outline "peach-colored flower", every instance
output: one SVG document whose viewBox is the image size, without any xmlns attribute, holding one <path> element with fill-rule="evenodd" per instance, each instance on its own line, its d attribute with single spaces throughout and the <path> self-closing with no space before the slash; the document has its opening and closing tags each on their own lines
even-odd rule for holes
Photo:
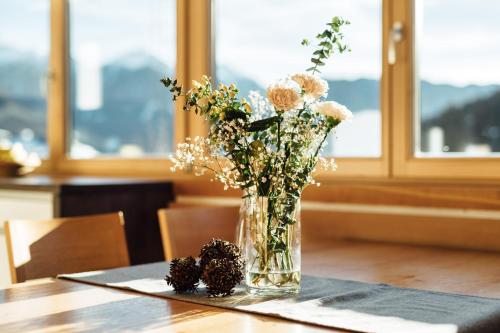
<svg viewBox="0 0 500 333">
<path fill-rule="evenodd" d="M 298 107 L 302 101 L 301 97 L 299 93 L 296 88 L 287 85 L 281 84 L 271 85 L 267 90 L 267 96 L 269 100 L 278 112 L 284 112 L 292 110 Z"/>
<path fill-rule="evenodd" d="M 321 97 L 326 97 L 328 93 L 328 83 L 324 80 L 314 75 L 308 74 L 295 74 L 290 78 L 294 81 L 300 86 L 303 92 L 306 99 L 313 101 L 318 99 Z"/>
<path fill-rule="evenodd" d="M 331 117 L 337 120 L 342 121 L 352 118 L 352 114 L 350 110 L 348 110 L 345 106 L 334 101 L 327 101 L 325 102 L 317 103 L 312 106 L 313 111 L 326 116 Z"/>
</svg>

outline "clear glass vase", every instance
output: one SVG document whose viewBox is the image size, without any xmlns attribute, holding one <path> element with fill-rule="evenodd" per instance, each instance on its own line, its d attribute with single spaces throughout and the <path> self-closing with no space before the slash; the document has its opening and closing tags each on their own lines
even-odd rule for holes
<svg viewBox="0 0 500 333">
<path fill-rule="evenodd" d="M 300 289 L 301 270 L 300 272 L 301 258 L 300 225 L 300 199 L 294 199 L 290 200 L 264 197 L 255 195 L 248 195 L 244 198 L 240 211 L 240 225 L 237 234 L 237 240 L 244 256 L 245 262 L 245 280 L 248 292 L 258 294 L 277 294 L 298 293 Z"/>
</svg>

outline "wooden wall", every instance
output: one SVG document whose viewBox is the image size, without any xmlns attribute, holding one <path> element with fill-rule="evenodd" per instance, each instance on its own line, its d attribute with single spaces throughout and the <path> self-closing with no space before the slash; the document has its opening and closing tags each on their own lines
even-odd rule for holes
<svg viewBox="0 0 500 333">
<path fill-rule="evenodd" d="M 310 201 L 380 205 L 397 205 L 419 207 L 435 207 L 450 208 L 473 209 L 500 210 L 500 183 L 488 183 L 468 182 L 456 183 L 427 180 L 399 180 L 395 181 L 389 180 L 380 181 L 370 180 L 340 180 L 321 183 L 319 187 L 310 185 L 304 192 L 303 199 Z M 224 191 L 222 185 L 202 179 L 175 181 L 175 191 L 177 195 L 215 196 L 226 197 L 236 197 L 241 196 L 240 190 L 232 190 Z"/>
<path fill-rule="evenodd" d="M 419 245 L 494 251 L 500 251 L 500 185 L 492 183 L 450 183 L 435 181 L 343 181 L 323 183 L 320 187 L 311 186 L 305 190 L 302 202 L 303 237 L 308 241 L 327 238 L 338 238 L 415 244 Z M 178 203 L 195 205 L 238 205 L 241 194 L 238 190 L 223 191 L 221 185 L 203 180 L 177 181 L 174 187 Z"/>
</svg>

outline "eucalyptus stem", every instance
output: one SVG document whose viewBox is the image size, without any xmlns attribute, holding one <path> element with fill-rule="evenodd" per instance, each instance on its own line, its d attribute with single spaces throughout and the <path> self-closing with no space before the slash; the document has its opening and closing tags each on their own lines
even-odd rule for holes
<svg viewBox="0 0 500 333">
<path fill-rule="evenodd" d="M 281 124 L 283 119 L 280 113 L 277 127 L 277 152 L 279 152 L 281 148 Z"/>
<path fill-rule="evenodd" d="M 291 136 L 291 138 L 289 142 L 285 146 L 285 158 L 283 164 L 283 170 L 285 173 L 287 162 L 291 153 L 291 144 L 294 142 L 295 138 L 296 132 L 294 131 Z M 300 118 L 302 114 L 305 110 L 305 107 L 300 110 L 299 111 L 297 115 L 297 119 L 301 119 Z"/>
<path fill-rule="evenodd" d="M 343 35 L 340 31 L 343 25 L 348 25 L 351 23 L 337 16 L 333 18 L 331 22 L 327 23 L 327 28 L 321 33 L 316 36 L 318 43 L 318 49 L 314 51 L 311 61 L 314 65 L 306 70 L 310 71 L 314 74 L 320 72 L 318 68 L 325 65 L 324 61 L 330 57 L 336 49 L 340 54 L 348 50 L 348 46 L 342 43 Z M 304 38 L 301 45 L 308 45 L 309 41 Z"/>
<path fill-rule="evenodd" d="M 313 154 L 313 159 L 314 161 L 317 157 L 319 153 L 331 130 L 332 130 L 334 126 L 329 125 L 326 130 L 324 135 L 323 138 L 318 146 L 314 155 Z"/>
</svg>

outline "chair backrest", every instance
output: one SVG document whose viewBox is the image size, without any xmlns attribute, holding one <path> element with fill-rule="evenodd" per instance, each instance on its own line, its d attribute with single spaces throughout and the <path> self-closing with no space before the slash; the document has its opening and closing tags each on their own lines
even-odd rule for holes
<svg viewBox="0 0 500 333">
<path fill-rule="evenodd" d="M 51 277 L 64 273 L 71 273 L 120 267 L 130 265 L 124 230 L 124 224 L 123 213 L 119 213 L 56 219 L 45 221 L 35 221 L 13 220 L 5 222 L 5 230 L 12 283 L 22 282 L 26 280 L 45 277 Z"/>
<path fill-rule="evenodd" d="M 177 257 L 198 256 L 202 246 L 213 238 L 218 238 L 234 242 L 239 219 L 239 207 L 187 207 L 185 208 L 176 208 L 160 209 L 158 213 L 160 228 L 164 251 L 165 259 L 170 260 Z"/>
</svg>

